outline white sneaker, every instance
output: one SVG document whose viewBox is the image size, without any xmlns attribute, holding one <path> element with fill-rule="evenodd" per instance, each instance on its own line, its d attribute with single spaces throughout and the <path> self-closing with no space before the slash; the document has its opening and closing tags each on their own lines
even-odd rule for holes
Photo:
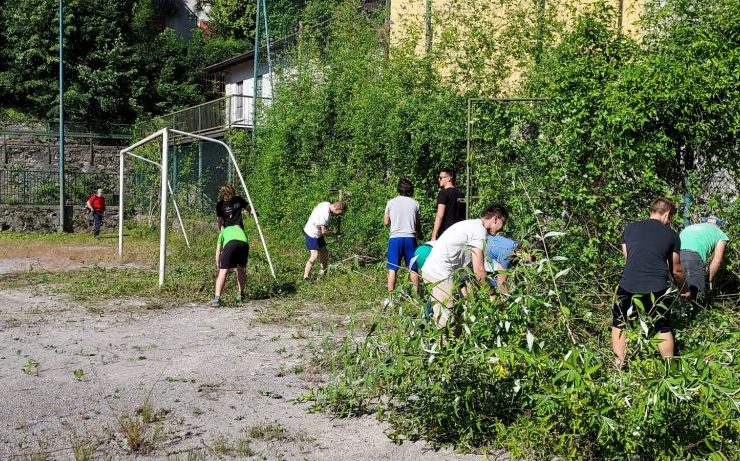
<svg viewBox="0 0 740 461">
<path fill-rule="evenodd" d="M 385 298 L 382 302 L 382 304 L 384 308 L 393 307 L 394 305 L 393 300 L 389 298 Z"/>
</svg>

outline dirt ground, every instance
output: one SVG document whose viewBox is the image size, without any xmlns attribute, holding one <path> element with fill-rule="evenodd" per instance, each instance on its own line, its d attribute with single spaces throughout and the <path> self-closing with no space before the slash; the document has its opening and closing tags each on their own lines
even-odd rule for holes
<svg viewBox="0 0 740 461">
<path fill-rule="evenodd" d="M 327 333 L 304 322 L 265 323 L 269 311 L 281 308 L 276 300 L 254 302 L 239 308 L 213 308 L 196 304 L 165 306 L 147 299 L 101 299 L 84 305 L 54 291 L 54 287 L 0 288 L 0 459 L 158 459 L 181 460 L 222 459 L 301 460 L 471 460 L 480 457 L 456 454 L 450 449 L 435 451 L 426 442 L 395 444 L 385 435 L 388 427 L 369 417 L 336 420 L 325 414 L 308 412 L 309 405 L 293 400 L 324 379 L 310 363 L 313 352 L 320 349 Z M 85 262 L 63 260 L 63 254 L 42 259 L 35 255 L 16 254 L 0 258 L 0 273 L 26 271 L 35 264 L 47 270 L 78 267 Z"/>
</svg>

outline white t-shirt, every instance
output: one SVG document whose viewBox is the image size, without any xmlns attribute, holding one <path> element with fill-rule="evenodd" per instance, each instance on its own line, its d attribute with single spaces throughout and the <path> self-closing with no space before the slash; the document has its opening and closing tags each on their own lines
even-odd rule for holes
<svg viewBox="0 0 740 461">
<path fill-rule="evenodd" d="M 422 269 L 422 274 L 425 279 L 440 281 L 451 277 L 454 271 L 470 264 L 472 260 L 471 251 L 475 249 L 483 250 L 487 232 L 481 220 L 477 218 L 458 222 L 451 226 L 440 236 L 426 260 Z"/>
<path fill-rule="evenodd" d="M 388 201 L 384 212 L 390 216 L 390 238 L 401 237 L 416 237 L 416 217 L 419 213 L 419 203 L 415 200 L 409 197 L 400 195 Z"/>
<path fill-rule="evenodd" d="M 325 226 L 328 224 L 330 216 L 330 202 L 320 202 L 313 210 L 304 228 L 304 232 L 310 237 L 315 238 L 321 237 L 321 226 Z"/>
</svg>

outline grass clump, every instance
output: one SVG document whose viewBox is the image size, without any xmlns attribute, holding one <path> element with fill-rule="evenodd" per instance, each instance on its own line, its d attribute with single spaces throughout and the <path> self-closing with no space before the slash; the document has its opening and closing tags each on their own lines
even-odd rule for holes
<svg viewBox="0 0 740 461">
<path fill-rule="evenodd" d="M 220 436 L 212 442 L 211 447 L 212 451 L 218 455 L 234 457 L 246 457 L 253 456 L 255 453 L 251 447 L 249 437 L 243 437 L 233 441 L 224 436 Z"/>
<path fill-rule="evenodd" d="M 124 415 L 119 418 L 118 422 L 119 431 L 123 436 L 127 446 L 132 453 L 142 454 L 146 454 L 150 453 L 154 450 L 162 429 L 161 423 L 166 415 L 167 411 L 163 409 L 155 409 L 148 400 L 131 415 Z"/>
</svg>

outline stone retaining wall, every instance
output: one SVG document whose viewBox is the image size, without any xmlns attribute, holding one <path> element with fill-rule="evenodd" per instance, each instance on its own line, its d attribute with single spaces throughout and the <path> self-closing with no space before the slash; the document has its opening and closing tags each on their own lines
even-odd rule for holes
<svg viewBox="0 0 740 461">
<path fill-rule="evenodd" d="M 0 168 L 14 168 L 39 171 L 58 171 L 59 141 L 58 137 L 53 133 L 47 132 L 48 128 L 39 124 L 28 123 L 2 126 L 0 130 Z M 129 144 L 129 140 L 116 138 L 94 133 L 78 133 L 65 137 L 65 168 L 69 171 L 104 173 L 117 173 L 119 164 L 118 159 L 119 150 Z"/>
<path fill-rule="evenodd" d="M 58 216 L 59 212 L 59 206 L 27 205 L 0 205 L 0 231 L 51 232 L 57 231 L 59 220 Z M 77 232 L 86 232 L 91 230 L 91 215 L 83 212 L 82 206 L 67 206 L 67 228 Z M 102 229 L 103 233 L 117 228 L 118 207 L 108 207 L 105 214 Z"/>
</svg>

